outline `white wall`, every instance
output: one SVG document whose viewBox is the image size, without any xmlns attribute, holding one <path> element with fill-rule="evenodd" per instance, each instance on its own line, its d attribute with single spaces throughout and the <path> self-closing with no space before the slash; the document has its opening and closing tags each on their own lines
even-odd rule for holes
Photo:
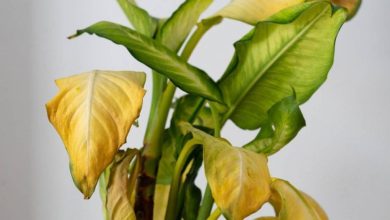
<svg viewBox="0 0 390 220">
<path fill-rule="evenodd" d="M 115 1 L 71 0 L 64 1 L 42 0 L 2 0 L 0 7 L 0 120 L 0 219 L 69 220 L 102 219 L 98 194 L 86 202 L 74 186 L 69 173 L 67 156 L 59 137 L 47 121 L 44 104 L 55 95 L 56 89 L 53 80 L 67 75 L 95 69 L 116 69 L 148 70 L 136 61 L 123 48 L 96 37 L 86 36 L 70 41 L 65 38 L 76 30 L 100 20 L 109 20 L 125 24 L 127 23 Z M 390 35 L 388 10 L 390 2 L 385 0 L 365 1 L 357 17 L 343 27 L 338 39 L 334 66 L 326 83 L 303 108 L 307 125 L 293 142 L 269 161 L 272 175 L 290 180 L 293 184 L 312 195 L 322 204 L 332 219 L 341 220 L 390 219 L 390 214 L 387 210 L 390 197 L 390 163 L 388 157 L 390 153 L 390 106 L 389 99 L 390 91 L 388 65 L 390 58 Z M 227 21 L 210 32 L 202 41 L 191 60 L 193 64 L 200 66 L 216 78 L 223 72 L 233 51 L 231 44 L 247 31 L 248 27 L 237 22 Z M 166 16 L 181 2 L 177 0 L 145 0 L 140 2 L 155 15 Z M 133 128 L 128 143 L 132 146 L 140 146 L 150 101 L 150 91 L 146 97 L 140 121 L 140 128 Z M 243 144 L 255 133 L 239 131 L 230 122 L 222 134 L 237 145 Z M 208 13 L 224 4 L 226 1 L 217 1 Z"/>
</svg>

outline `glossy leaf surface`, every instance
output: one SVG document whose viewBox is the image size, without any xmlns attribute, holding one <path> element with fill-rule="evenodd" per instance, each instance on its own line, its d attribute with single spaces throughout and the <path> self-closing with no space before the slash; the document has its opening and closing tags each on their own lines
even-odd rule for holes
<svg viewBox="0 0 390 220">
<path fill-rule="evenodd" d="M 142 34 L 151 37 L 154 35 L 158 25 L 158 21 L 154 18 L 149 15 L 148 12 L 141 8 L 136 4 L 135 0 L 117 0 L 122 9 L 129 21 L 131 23 L 135 30 L 136 30 Z"/>
<path fill-rule="evenodd" d="M 93 71 L 57 80 L 56 83 L 60 90 L 56 97 L 46 104 L 49 119 L 61 137 L 67 150 L 70 160 L 70 167 L 73 179 L 76 185 L 87 199 L 91 196 L 101 173 L 111 162 L 120 146 L 124 144 L 130 128 L 133 123 L 139 115 L 141 109 L 143 97 L 145 93 L 143 87 L 145 80 L 145 74 L 136 72 Z"/>
<path fill-rule="evenodd" d="M 215 82 L 203 71 L 191 65 L 184 61 L 173 52 L 158 42 L 139 33 L 129 28 L 114 23 L 103 21 L 81 30 L 78 30 L 76 35 L 69 37 L 73 38 L 84 33 L 94 34 L 112 41 L 117 44 L 125 46 L 136 59 L 160 73 L 166 76 L 178 87 L 189 93 L 202 96 L 208 99 L 221 102 L 221 94 Z"/>
<path fill-rule="evenodd" d="M 267 118 L 267 112 L 271 107 L 285 97 L 291 94 L 292 88 L 295 90 L 297 99 L 299 104 L 303 103 L 309 99 L 325 80 L 333 62 L 335 40 L 338 32 L 346 17 L 345 10 L 339 9 L 334 11 L 330 4 L 326 2 L 319 2 L 302 11 L 300 15 L 291 17 L 291 23 L 285 24 L 274 23 L 269 21 L 265 22 L 259 22 L 253 30 L 240 41 L 235 44 L 236 53 L 228 69 L 219 83 L 225 102 L 229 106 L 223 114 L 223 122 L 230 118 L 240 127 L 246 129 L 257 129 Z"/>
<path fill-rule="evenodd" d="M 260 153 L 268 155 L 274 154 L 282 148 L 287 144 L 297 135 L 301 128 L 305 126 L 305 121 L 302 113 L 299 108 L 299 106 L 294 95 L 289 97 L 285 98 L 281 101 L 273 106 L 268 112 L 268 117 L 267 122 L 263 125 L 259 134 L 253 141 L 244 146 L 244 148 Z"/>
<path fill-rule="evenodd" d="M 279 220 L 326 220 L 328 219 L 325 213 L 319 205 L 314 200 L 298 190 L 288 182 L 280 179 L 275 179 L 271 185 L 272 189 L 271 203 L 274 207 L 276 211 Z"/>
<path fill-rule="evenodd" d="M 271 180 L 267 165 L 267 158 L 262 154 L 258 154 L 248 150 L 241 148 L 232 147 L 226 140 L 220 138 L 216 138 L 205 133 L 186 124 L 183 125 L 185 130 L 192 132 L 194 139 L 203 145 L 204 149 L 204 162 L 206 177 L 210 187 L 215 202 L 227 219 L 242 219 L 255 212 L 269 199 L 270 193 L 270 186 Z"/>
</svg>

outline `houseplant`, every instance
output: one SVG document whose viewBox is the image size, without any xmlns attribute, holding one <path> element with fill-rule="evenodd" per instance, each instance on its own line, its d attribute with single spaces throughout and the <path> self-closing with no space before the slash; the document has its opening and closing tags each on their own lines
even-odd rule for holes
<svg viewBox="0 0 390 220">
<path fill-rule="evenodd" d="M 151 108 L 143 145 L 138 149 L 119 149 L 124 143 L 131 126 L 139 115 L 142 104 L 146 74 L 132 71 L 93 71 L 57 80 L 60 91 L 47 105 L 48 118 L 60 135 L 69 154 L 72 177 L 76 185 L 86 198 L 90 198 L 99 182 L 105 219 L 217 219 L 221 214 L 228 219 L 242 219 L 257 211 L 268 201 L 275 209 L 276 217 L 265 217 L 260 219 L 327 219 L 326 214 L 313 199 L 284 180 L 271 177 L 267 165 L 268 157 L 278 152 L 296 136 L 305 123 L 299 106 L 308 100 L 324 81 L 332 65 L 334 49 L 337 33 L 346 20 L 353 17 L 361 1 L 323 0 L 308 1 L 300 0 L 234 0 L 210 17 L 200 19 L 202 12 L 211 4 L 213 0 L 187 0 L 167 19 L 154 18 L 132 0 L 117 0 L 134 28 L 104 21 L 80 30 L 69 38 L 74 38 L 85 33 L 94 34 L 123 46 L 138 60 L 152 69 L 153 86 Z M 253 29 L 234 44 L 235 53 L 223 76 L 216 83 L 202 70 L 186 62 L 197 44 L 208 30 L 220 23 L 225 19 L 233 19 L 253 25 Z M 227 120 L 231 120 L 242 129 L 259 130 L 259 134 L 242 147 L 233 147 L 228 141 L 229 137 L 220 137 L 220 131 Z M 203 194 L 194 182 L 203 163 L 208 184 Z M 188 93 L 174 102 L 176 87 Z M 165 127 L 171 107 L 173 111 L 169 128 Z M 218 208 L 211 212 L 214 201 Z"/>
</svg>

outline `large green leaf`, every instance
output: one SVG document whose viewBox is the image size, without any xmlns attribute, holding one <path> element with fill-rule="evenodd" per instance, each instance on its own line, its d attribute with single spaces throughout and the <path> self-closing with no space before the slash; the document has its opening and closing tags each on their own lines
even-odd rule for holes
<svg viewBox="0 0 390 220">
<path fill-rule="evenodd" d="M 294 95 L 289 97 L 285 98 L 281 101 L 273 106 L 268 112 L 268 117 L 267 122 L 263 125 L 259 134 L 253 141 L 244 146 L 244 148 L 249 149 L 253 151 L 270 155 L 275 153 L 285 146 L 287 144 L 297 135 L 301 128 L 305 126 L 305 121 L 301 111 Z"/>
<path fill-rule="evenodd" d="M 222 100 L 220 92 L 215 82 L 203 71 L 191 65 L 184 61 L 173 52 L 156 41 L 129 28 L 110 22 L 102 21 L 84 29 L 78 30 L 76 34 L 70 37 L 71 38 L 78 36 L 84 33 L 95 34 L 99 36 L 110 40 L 117 44 L 125 46 L 136 59 L 160 73 L 166 76 L 177 86 L 187 92 L 201 96 L 211 100 L 220 101 Z"/>
<path fill-rule="evenodd" d="M 333 62 L 335 40 L 338 32 L 346 17 L 346 10 L 332 8 L 329 2 L 315 2 L 297 16 L 291 16 L 291 23 L 283 24 L 268 21 L 258 23 L 255 28 L 240 41 L 235 44 L 236 52 L 230 65 L 225 74 L 219 83 L 225 102 L 228 106 L 222 116 L 223 122 L 230 118 L 240 127 L 246 129 L 257 129 L 267 118 L 267 112 L 273 105 L 285 97 L 291 94 L 291 88 L 295 89 L 299 105 L 309 99 L 325 80 Z"/>
<path fill-rule="evenodd" d="M 131 23 L 135 30 L 147 36 L 151 37 L 154 35 L 158 25 L 158 21 L 157 19 L 150 16 L 147 11 L 137 6 L 135 0 L 117 0 L 122 9 L 129 21 Z"/>
<path fill-rule="evenodd" d="M 187 0 L 167 19 L 161 27 L 156 36 L 156 40 L 169 49 L 176 53 L 178 52 L 182 45 L 185 40 L 193 28 L 196 24 L 201 14 L 210 4 L 213 0 Z M 153 72 L 153 93 L 151 111 L 151 117 L 154 117 L 154 112 L 156 108 L 157 100 L 159 100 L 162 93 L 166 86 L 167 81 L 165 76 L 154 71 Z M 184 61 L 188 61 L 188 57 L 181 57 Z"/>
<path fill-rule="evenodd" d="M 156 37 L 157 40 L 165 46 L 175 52 L 179 50 L 182 44 L 187 37 L 190 32 L 197 23 L 200 16 L 205 9 L 211 4 L 213 0 L 187 0 L 180 6 L 164 24 L 159 32 Z"/>
<path fill-rule="evenodd" d="M 227 219 L 243 219 L 252 213 L 256 212 L 269 199 L 270 193 L 270 186 L 271 180 L 267 165 L 267 158 L 262 154 L 258 154 L 248 150 L 231 146 L 229 142 L 223 139 L 214 137 L 194 128 L 188 124 L 183 124 L 184 131 L 190 131 L 193 135 L 194 140 L 203 145 L 205 173 L 215 202 Z"/>
<path fill-rule="evenodd" d="M 166 20 L 158 32 L 156 36 L 156 40 L 169 49 L 176 53 L 181 47 L 183 43 L 195 25 L 196 25 L 199 18 L 202 13 L 210 4 L 213 0 L 187 0 Z M 156 88 L 160 94 L 165 87 L 166 80 L 165 76 L 154 72 L 154 83 L 157 88 Z"/>
</svg>

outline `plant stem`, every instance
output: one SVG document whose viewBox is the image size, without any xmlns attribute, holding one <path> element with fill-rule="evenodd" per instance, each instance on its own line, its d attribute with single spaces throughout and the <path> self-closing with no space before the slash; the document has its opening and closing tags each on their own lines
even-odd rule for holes
<svg viewBox="0 0 390 220">
<path fill-rule="evenodd" d="M 218 208 L 216 209 L 212 212 L 212 214 L 206 219 L 209 220 L 217 220 L 221 215 L 222 214 L 220 209 Z"/>
<path fill-rule="evenodd" d="M 200 207 L 198 215 L 197 220 L 205 220 L 209 216 L 212 209 L 213 204 L 214 202 L 209 185 L 207 185 L 202 203 L 201 207 Z"/>
<path fill-rule="evenodd" d="M 136 207 L 135 206 L 136 211 L 140 213 L 141 218 L 150 220 L 153 215 L 153 197 L 158 165 L 162 150 L 161 147 L 162 137 L 170 108 L 176 88 L 172 82 L 168 82 L 163 94 L 159 95 L 159 91 L 160 86 L 156 85 L 153 86 L 153 100 L 152 107 L 156 109 L 152 109 L 150 114 L 147 128 L 144 140 L 144 146 L 142 152 L 143 166 L 143 170 L 139 178 L 139 185 L 138 190 L 139 198 L 137 198 Z M 191 55 L 195 47 L 209 28 L 206 28 L 199 25 L 195 32 L 191 36 L 180 57 L 185 61 L 187 61 Z"/>
<path fill-rule="evenodd" d="M 181 182 L 182 173 L 189 158 L 189 157 L 193 151 L 197 146 L 199 143 L 196 139 L 192 139 L 186 143 L 183 149 L 180 154 L 175 166 L 174 170 L 173 179 L 172 177 L 171 187 L 169 195 L 168 204 L 166 215 L 166 219 L 176 219 L 178 214 L 176 208 L 178 204 L 177 203 L 178 196 L 180 188 Z"/>
</svg>

